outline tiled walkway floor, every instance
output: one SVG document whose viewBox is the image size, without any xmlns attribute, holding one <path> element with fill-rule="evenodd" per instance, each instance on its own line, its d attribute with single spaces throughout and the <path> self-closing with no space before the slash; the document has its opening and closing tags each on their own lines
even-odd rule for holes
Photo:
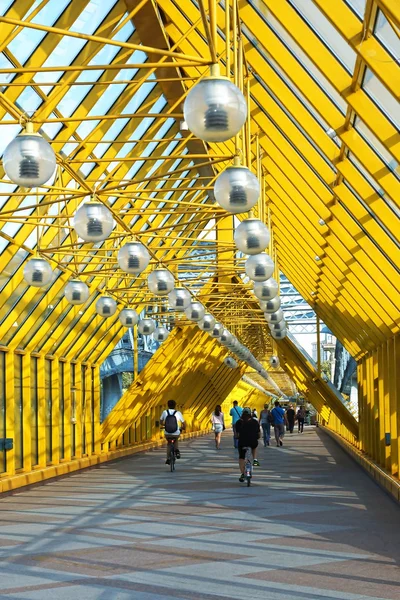
<svg viewBox="0 0 400 600">
<path fill-rule="evenodd" d="M 182 444 L 183 456 L 174 475 L 167 471 L 161 450 L 135 456 L 7 497 L 0 499 L 0 598 L 47 600 L 173 600 L 177 599 L 200 600 L 244 599 L 259 600 L 292 600 L 329 598 L 342 600 L 383 599 L 400 600 L 400 509 L 344 453 L 325 433 L 311 430 L 301 435 L 287 436 L 284 448 L 260 448 L 261 467 L 256 471 L 253 488 L 239 484 L 230 434 L 225 434 L 222 451 L 216 453 L 210 436 Z"/>
</svg>

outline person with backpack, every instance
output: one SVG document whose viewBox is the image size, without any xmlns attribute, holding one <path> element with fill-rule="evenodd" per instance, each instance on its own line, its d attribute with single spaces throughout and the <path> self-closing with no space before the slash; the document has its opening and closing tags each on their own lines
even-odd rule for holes
<svg viewBox="0 0 400 600">
<path fill-rule="evenodd" d="M 274 409 L 272 409 L 271 414 L 273 418 L 274 422 L 274 430 L 276 442 L 277 447 L 283 446 L 283 439 L 285 432 L 285 427 L 288 423 L 285 411 L 280 405 L 279 401 L 276 399 Z"/>
<path fill-rule="evenodd" d="M 212 415 L 211 420 L 215 436 L 215 441 L 216 449 L 218 450 L 220 449 L 221 437 L 222 431 L 225 430 L 224 417 L 222 410 L 220 405 L 217 405 Z"/>
<path fill-rule="evenodd" d="M 297 412 L 298 432 L 299 433 L 303 433 L 304 429 L 305 413 L 304 408 L 300 406 Z"/>
<path fill-rule="evenodd" d="M 271 412 L 269 409 L 269 405 L 265 404 L 263 409 L 260 414 L 260 423 L 263 431 L 263 435 L 264 447 L 268 446 L 270 445 L 271 429 L 271 419 L 273 422 L 273 418 L 271 416 Z"/>
<path fill-rule="evenodd" d="M 258 439 L 260 438 L 260 426 L 258 420 L 253 418 L 251 409 L 247 407 L 243 409 L 241 417 L 236 423 L 236 434 L 238 439 L 239 459 L 239 465 L 241 473 L 239 480 L 240 482 L 244 482 L 245 478 L 244 472 L 245 466 L 246 448 L 250 447 L 252 451 L 253 461 L 253 466 L 260 466 L 257 456 Z"/>
<path fill-rule="evenodd" d="M 233 403 L 233 407 L 230 411 L 230 415 L 232 419 L 232 424 L 234 443 L 234 447 L 238 449 L 238 439 L 236 435 L 236 432 L 235 427 L 237 422 L 241 417 L 243 411 L 242 407 L 238 406 L 238 401 L 235 400 Z"/>
<path fill-rule="evenodd" d="M 178 440 L 182 429 L 184 431 L 186 427 L 184 419 L 180 411 L 176 410 L 176 400 L 168 400 L 168 409 L 164 410 L 160 418 L 160 427 L 164 427 L 165 439 L 175 439 L 175 450 L 176 458 L 180 460 L 181 454 L 178 445 Z M 170 464 L 170 453 L 171 445 L 167 443 L 167 457 L 166 464 Z"/>
</svg>

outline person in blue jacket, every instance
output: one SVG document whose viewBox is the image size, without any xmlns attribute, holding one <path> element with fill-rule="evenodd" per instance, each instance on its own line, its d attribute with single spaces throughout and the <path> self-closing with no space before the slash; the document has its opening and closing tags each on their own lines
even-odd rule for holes
<svg viewBox="0 0 400 600">
<path fill-rule="evenodd" d="M 271 412 L 274 422 L 274 430 L 276 442 L 277 447 L 283 446 L 283 439 L 285 431 L 285 427 L 288 423 L 285 411 L 280 405 L 278 400 L 275 400 L 275 406 Z"/>
<path fill-rule="evenodd" d="M 233 402 L 233 406 L 229 413 L 232 419 L 232 427 L 233 431 L 234 447 L 238 449 L 238 440 L 236 436 L 236 430 L 235 426 L 237 422 L 241 417 L 242 416 L 243 408 L 239 406 L 237 401 L 236 400 Z"/>
</svg>

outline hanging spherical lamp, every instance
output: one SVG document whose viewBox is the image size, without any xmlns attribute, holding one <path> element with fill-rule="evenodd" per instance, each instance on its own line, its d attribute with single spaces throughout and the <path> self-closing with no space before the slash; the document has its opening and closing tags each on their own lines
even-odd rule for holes
<svg viewBox="0 0 400 600">
<path fill-rule="evenodd" d="M 269 363 L 272 368 L 279 368 L 280 364 L 280 361 L 278 356 L 274 355 L 272 355 L 269 360 Z"/>
<path fill-rule="evenodd" d="M 139 317 L 137 312 L 133 309 L 128 308 L 124 308 L 120 313 L 119 315 L 119 319 L 121 323 L 124 327 L 132 328 L 133 327 L 138 323 Z"/>
<path fill-rule="evenodd" d="M 107 318 L 115 314 L 117 307 L 117 303 L 112 297 L 108 296 L 101 296 L 96 303 L 96 310 L 97 314 L 105 318 Z"/>
<path fill-rule="evenodd" d="M 206 314 L 205 313 L 204 318 L 197 322 L 198 326 L 201 330 L 209 332 L 213 330 L 215 324 L 215 320 L 213 316 L 210 314 Z"/>
<path fill-rule="evenodd" d="M 138 321 L 138 332 L 143 335 L 150 335 L 154 332 L 156 328 L 156 324 L 155 323 L 152 319 L 145 318 Z"/>
<path fill-rule="evenodd" d="M 128 242 L 120 248 L 117 259 L 120 268 L 125 272 L 132 274 L 139 274 L 146 269 L 150 261 L 150 255 L 146 247 L 139 242 Z"/>
<path fill-rule="evenodd" d="M 205 314 L 205 309 L 203 305 L 199 302 L 195 301 L 190 304 L 188 308 L 184 311 L 187 318 L 193 322 L 197 322 L 204 318 Z"/>
<path fill-rule="evenodd" d="M 236 337 L 237 336 L 233 336 L 232 342 L 226 346 L 233 352 L 237 351 L 241 346 L 240 342 L 239 341 Z"/>
<path fill-rule="evenodd" d="M 174 278 L 171 272 L 166 269 L 156 269 L 149 275 L 147 280 L 149 289 L 154 295 L 164 296 L 168 294 L 173 290 L 175 282 Z"/>
<path fill-rule="evenodd" d="M 250 218 L 241 222 L 234 232 L 234 241 L 238 249 L 245 254 L 252 255 L 259 254 L 265 250 L 268 245 L 270 238 L 270 234 L 267 226 L 258 219 Z"/>
<path fill-rule="evenodd" d="M 161 343 L 165 341 L 169 334 L 169 330 L 162 326 L 160 326 L 155 329 L 154 335 L 154 339 L 158 342 Z"/>
<path fill-rule="evenodd" d="M 240 160 L 235 157 L 235 164 L 227 168 L 217 177 L 214 187 L 214 192 L 215 198 L 218 204 L 227 211 L 233 214 L 247 212 L 256 204 L 260 193 L 260 186 L 257 177 L 246 167 L 240 165 Z"/>
<path fill-rule="evenodd" d="M 210 76 L 204 78 L 192 87 L 184 103 L 184 119 L 190 131 L 200 139 L 209 142 L 222 142 L 230 139 L 236 135 L 244 124 L 247 117 L 247 103 L 240 89 L 226 78 L 221 76 L 219 70 L 219 65 L 212 65 Z"/>
<path fill-rule="evenodd" d="M 273 298 L 269 300 L 259 302 L 261 310 L 266 313 L 271 313 L 275 312 L 280 308 L 281 304 L 281 300 L 279 296 L 278 295 Z"/>
<path fill-rule="evenodd" d="M 251 355 L 251 354 L 247 347 L 244 347 L 236 351 L 237 357 L 244 361 L 250 360 L 249 359 Z"/>
<path fill-rule="evenodd" d="M 247 275 L 251 280 L 260 282 L 261 281 L 265 281 L 270 278 L 273 274 L 275 266 L 273 261 L 269 255 L 265 253 L 262 253 L 250 256 L 246 261 L 245 266 L 245 271 Z"/>
<path fill-rule="evenodd" d="M 227 346 L 233 342 L 233 335 L 226 329 L 224 329 L 219 339 L 220 342 L 225 346 Z"/>
<path fill-rule="evenodd" d="M 178 312 L 182 312 L 190 306 L 191 300 L 191 296 L 189 291 L 183 288 L 174 288 L 168 295 L 168 300 L 170 308 Z"/>
<path fill-rule="evenodd" d="M 286 323 L 284 319 L 280 320 L 282 321 L 277 322 L 273 322 L 269 323 L 269 327 L 271 331 L 281 331 L 285 329 L 286 329 Z"/>
<path fill-rule="evenodd" d="M 78 236 L 86 242 L 98 242 L 107 239 L 111 233 L 114 226 L 114 220 L 112 214 L 108 208 L 101 203 L 93 200 L 85 203 L 78 209 L 73 218 L 73 226 Z"/>
<path fill-rule="evenodd" d="M 42 185 L 48 181 L 54 173 L 56 168 L 56 159 L 55 154 L 51 146 L 39 133 L 35 133 L 31 122 L 27 122 L 24 130 L 5 148 L 2 160 L 4 170 L 11 181 L 16 184 L 26 187 L 37 187 Z"/>
<path fill-rule="evenodd" d="M 86 283 L 79 280 L 72 280 L 65 286 L 65 296 L 67 300 L 70 304 L 77 305 L 83 304 L 88 300 L 89 296 L 89 289 Z"/>
<path fill-rule="evenodd" d="M 254 293 L 259 300 L 265 300 L 263 301 L 270 300 L 278 295 L 278 284 L 275 279 L 271 278 L 266 281 L 262 282 L 255 282 L 254 287 Z"/>
<path fill-rule="evenodd" d="M 270 330 L 271 336 L 275 339 L 280 340 L 285 338 L 287 334 L 287 329 L 283 329 L 278 331 Z"/>
<path fill-rule="evenodd" d="M 269 323 L 277 323 L 283 320 L 284 314 L 282 310 L 278 308 L 278 310 L 272 313 L 264 313 L 265 320 Z"/>
<path fill-rule="evenodd" d="M 50 264 L 45 260 L 41 258 L 31 258 L 25 265 L 23 273 L 25 281 L 30 285 L 36 287 L 43 287 L 47 285 L 52 281 L 53 275 L 53 271 Z"/>
<path fill-rule="evenodd" d="M 220 323 L 216 322 L 214 326 L 210 332 L 209 332 L 211 336 L 212 337 L 216 339 L 220 337 L 224 329 L 223 325 Z"/>
</svg>

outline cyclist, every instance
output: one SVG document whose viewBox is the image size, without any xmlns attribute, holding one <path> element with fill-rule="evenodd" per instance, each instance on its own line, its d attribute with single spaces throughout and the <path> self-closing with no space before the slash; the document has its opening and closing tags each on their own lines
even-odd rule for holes
<svg viewBox="0 0 400 600">
<path fill-rule="evenodd" d="M 236 423 L 235 428 L 238 439 L 239 459 L 239 465 L 241 473 L 239 480 L 241 482 L 245 482 L 245 477 L 244 473 L 245 465 L 246 447 L 250 447 L 252 449 L 253 461 L 253 466 L 260 466 L 260 464 L 256 457 L 257 453 L 258 440 L 260 436 L 260 426 L 258 420 L 252 418 L 252 412 L 250 408 L 246 407 L 243 410 L 241 417 Z"/>
<path fill-rule="evenodd" d="M 182 429 L 185 430 L 186 426 L 184 419 L 180 411 L 176 410 L 176 400 L 168 400 L 168 409 L 164 410 L 160 418 L 160 426 L 164 428 L 165 437 L 167 441 L 171 440 L 175 440 L 175 450 L 176 458 L 180 459 L 181 455 L 178 446 L 178 440 Z M 170 458 L 171 444 L 167 443 L 167 457 L 166 464 L 170 464 Z"/>
</svg>

